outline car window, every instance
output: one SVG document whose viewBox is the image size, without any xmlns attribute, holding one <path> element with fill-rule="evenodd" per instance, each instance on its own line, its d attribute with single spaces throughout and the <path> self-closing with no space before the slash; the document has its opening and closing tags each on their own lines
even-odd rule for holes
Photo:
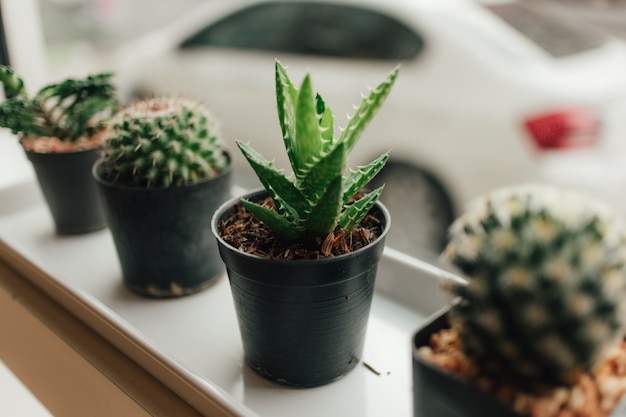
<svg viewBox="0 0 626 417">
<path fill-rule="evenodd" d="M 579 21 L 573 21 L 564 17 L 548 7 L 542 7 L 538 4 L 516 3 L 512 2 L 494 4 L 486 6 L 490 11 L 527 37 L 537 45 L 554 57 L 563 57 L 598 48 L 607 42 L 607 36 L 599 31 L 595 30 Z"/>
<path fill-rule="evenodd" d="M 204 29 L 181 44 L 183 48 L 192 47 L 207 47 L 211 46 L 246 49 L 277 50 L 290 50 L 293 42 L 289 35 L 296 31 L 297 14 L 298 10 L 292 7 L 282 7 L 278 4 L 267 4 L 247 8 L 229 15 Z"/>
<path fill-rule="evenodd" d="M 302 30 L 300 37 L 301 52 L 320 55 L 354 58 L 390 60 L 405 60 L 414 58 L 423 46 L 421 38 L 405 25 L 386 15 L 366 9 L 342 5 L 318 4 L 301 4 L 300 26 Z"/>
<path fill-rule="evenodd" d="M 423 42 L 420 36 L 403 23 L 387 15 L 371 10 L 353 6 L 300 2 L 272 2 L 255 5 L 236 12 L 209 26 L 184 42 L 180 47 L 219 47 L 243 49 L 251 49 L 335 57 L 381 60 L 406 60 L 414 58 L 423 48 Z"/>
</svg>

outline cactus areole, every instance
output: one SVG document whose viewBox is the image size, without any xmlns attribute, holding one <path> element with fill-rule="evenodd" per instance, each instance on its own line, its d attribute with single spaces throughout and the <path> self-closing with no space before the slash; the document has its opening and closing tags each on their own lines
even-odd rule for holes
<svg viewBox="0 0 626 417">
<path fill-rule="evenodd" d="M 224 150 L 221 136 L 217 122 L 208 109 L 198 102 L 186 98 L 159 97 L 134 102 L 123 109 L 112 119 L 104 151 L 102 169 L 104 178 L 113 183 L 132 187 L 153 188 L 187 185 L 215 177 L 226 169 L 230 162 Z"/>
<path fill-rule="evenodd" d="M 581 373 L 592 370 L 607 349 L 623 338 L 626 315 L 626 230 L 622 216 L 604 205 L 578 193 L 537 185 L 528 185 L 496 191 L 482 199 L 451 226 L 449 244 L 443 256 L 460 268 L 468 278 L 467 285 L 452 284 L 448 287 L 459 298 L 450 309 L 449 320 L 458 333 L 464 351 L 483 371 L 532 387 L 543 385 L 567 385 L 573 383 Z"/>
<path fill-rule="evenodd" d="M 313 242 L 318 246 L 323 243 L 337 247 L 343 236 L 348 236 L 368 215 L 381 194 L 383 186 L 368 193 L 359 194 L 364 186 L 383 168 L 389 156 L 387 152 L 365 166 L 352 170 L 346 175 L 348 154 L 355 145 L 365 128 L 387 97 L 397 77 L 398 68 L 394 69 L 382 83 L 363 98 L 362 102 L 339 135 L 334 135 L 334 115 L 320 95 L 314 93 L 310 76 L 306 75 L 299 89 L 294 86 L 283 66 L 277 60 L 275 70 L 276 95 L 279 120 L 284 144 L 293 174 L 288 176 L 257 152 L 248 143 L 236 142 L 239 148 L 257 175 L 271 199 L 263 201 L 251 201 L 244 199 L 240 202 L 244 209 L 271 231 L 277 241 L 287 244 L 298 242 Z M 230 244 L 239 245 L 239 239 L 224 237 Z M 288 258 L 294 252 L 288 249 L 286 253 L 276 256 Z"/>
</svg>

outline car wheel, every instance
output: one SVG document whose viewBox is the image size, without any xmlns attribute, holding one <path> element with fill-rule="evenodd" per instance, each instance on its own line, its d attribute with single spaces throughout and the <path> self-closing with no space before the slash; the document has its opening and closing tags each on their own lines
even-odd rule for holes
<svg viewBox="0 0 626 417">
<path fill-rule="evenodd" d="M 386 245 L 416 257 L 422 257 L 433 258 L 440 253 L 446 243 L 447 237 L 447 229 L 454 217 L 454 210 L 450 199 L 446 191 L 433 176 L 418 168 L 406 163 L 390 161 L 371 183 L 372 188 L 385 184 L 385 188 L 380 199 L 387 207 L 391 214 L 392 226 L 386 241 Z"/>
</svg>

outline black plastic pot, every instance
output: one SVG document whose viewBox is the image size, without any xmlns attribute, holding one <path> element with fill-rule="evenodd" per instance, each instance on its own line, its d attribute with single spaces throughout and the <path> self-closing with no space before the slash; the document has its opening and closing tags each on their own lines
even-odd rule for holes
<svg viewBox="0 0 626 417">
<path fill-rule="evenodd" d="M 106 228 L 106 223 L 96 187 L 93 181 L 91 172 L 93 165 L 99 156 L 97 148 L 83 151 L 60 153 L 42 153 L 25 150 L 27 156 L 34 168 L 40 187 L 53 219 L 57 234 L 82 234 Z"/>
<path fill-rule="evenodd" d="M 111 183 L 102 177 L 102 162 L 98 161 L 94 167 L 93 174 L 101 193 L 106 215 L 121 266 L 124 284 L 132 291 L 142 295 L 159 298 L 174 297 L 196 293 L 210 286 L 224 269 L 216 244 L 211 232 L 211 219 L 214 212 L 230 196 L 232 168 L 228 169 L 217 177 L 187 186 L 163 188 L 149 188 L 129 187 Z"/>
<path fill-rule="evenodd" d="M 444 371 L 421 358 L 417 353 L 419 348 L 428 344 L 432 335 L 443 329 L 449 328 L 447 310 L 433 316 L 415 335 L 413 341 L 413 382 L 414 404 L 414 417 L 524 417 L 494 397 L 474 386 Z M 614 417 L 626 415 L 626 398 L 623 398 L 609 417 Z"/>
<path fill-rule="evenodd" d="M 215 214 L 212 226 L 228 275 L 239 324 L 246 362 L 256 372 L 267 379 L 281 384 L 299 387 L 311 387 L 327 384 L 345 375 L 359 363 L 362 353 L 378 264 L 384 248 L 384 241 L 390 225 L 389 213 L 380 202 L 373 208 L 382 214 L 384 226 L 382 236 L 366 247 L 346 255 L 320 260 L 272 260 L 241 252 L 224 241 L 219 232 L 220 222 L 231 215 L 240 198 L 235 198 L 222 206 Z M 264 195 L 265 190 L 247 194 L 246 198 L 255 200 Z"/>
<path fill-rule="evenodd" d="M 413 358 L 414 417 L 428 417 L 432 416 L 443 417 L 521 417 L 520 415 L 493 397 L 477 388 L 442 370 L 436 366 L 424 360 L 417 354 L 417 350 L 422 346 L 428 345 L 432 334 L 449 327 L 447 315 L 445 313 L 435 316 L 418 331 L 414 337 Z"/>
</svg>

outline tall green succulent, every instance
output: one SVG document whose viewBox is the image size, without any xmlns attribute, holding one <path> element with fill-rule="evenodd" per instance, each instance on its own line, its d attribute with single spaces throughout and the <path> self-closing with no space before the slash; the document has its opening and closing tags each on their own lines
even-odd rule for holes
<svg viewBox="0 0 626 417">
<path fill-rule="evenodd" d="M 361 167 L 344 177 L 347 165 L 347 157 L 367 125 L 388 95 L 397 77 L 398 68 L 394 69 L 386 79 L 365 98 L 338 137 L 334 137 L 334 117 L 330 109 L 319 94 L 314 94 L 310 76 L 306 75 L 299 89 L 294 86 L 283 66 L 277 60 L 275 70 L 276 94 L 279 120 L 285 146 L 293 173 L 293 178 L 288 178 L 285 174 L 246 143 L 236 143 L 256 173 L 259 179 L 277 205 L 276 211 L 244 199 L 242 203 L 250 212 L 268 226 L 281 239 L 288 242 L 297 241 L 307 237 L 324 237 L 338 228 L 348 231 L 357 226 L 380 197 L 382 186 L 356 201 L 352 201 L 355 196 L 384 166 L 389 156 L 389 151 L 365 166 Z"/>
<path fill-rule="evenodd" d="M 591 370 L 607 348 L 624 336 L 626 320 L 626 231 L 622 215 L 584 195 L 545 186 L 527 185 L 504 189 L 487 196 L 455 222 L 450 228 L 450 241 L 442 256 L 462 269 L 468 279 L 468 285 L 450 285 L 459 301 L 452 306 L 449 317 L 453 327 L 458 330 L 463 349 L 484 370 L 533 386 L 544 384 L 571 384 L 581 372 Z"/>
<path fill-rule="evenodd" d="M 158 97 L 131 103 L 114 117 L 110 124 L 103 156 L 105 175 L 111 181 L 137 187 L 167 187 L 194 183 L 200 180 L 213 177 L 227 168 L 229 161 L 224 151 L 221 135 L 216 120 L 205 106 L 196 101 L 184 98 Z"/>
<path fill-rule="evenodd" d="M 29 96 L 24 86 L 24 81 L 11 69 L 5 66 L 0 66 L 0 77 L 7 99 L 0 104 L 0 126 L 8 128 L 14 133 L 26 137 L 54 137 L 64 141 L 73 142 L 82 137 L 91 137 L 101 129 L 105 119 L 113 113 L 117 103 L 115 86 L 111 83 L 112 74 L 106 73 L 89 76 L 84 79 L 67 79 L 59 83 L 47 85 L 33 96 Z"/>
</svg>

